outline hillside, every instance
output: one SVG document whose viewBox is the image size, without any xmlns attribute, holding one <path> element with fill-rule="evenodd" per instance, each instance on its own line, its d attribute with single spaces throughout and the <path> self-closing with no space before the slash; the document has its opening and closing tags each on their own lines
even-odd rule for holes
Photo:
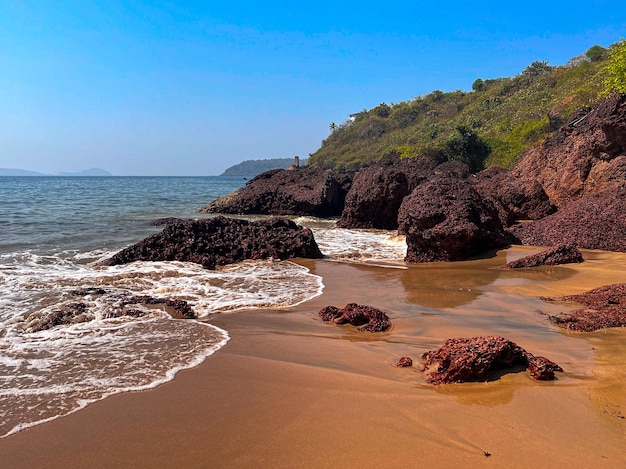
<svg viewBox="0 0 626 469">
<path fill-rule="evenodd" d="M 263 172 L 274 169 L 288 169 L 294 162 L 294 158 L 275 158 L 271 159 L 247 160 L 226 169 L 220 176 L 232 176 L 253 177 Z M 299 164 L 304 165 L 306 160 L 301 160 Z"/>
<path fill-rule="evenodd" d="M 490 152 L 485 162 L 486 167 L 494 166 L 511 167 L 524 150 L 536 144 L 568 121 L 577 108 L 591 105 L 601 96 L 603 85 L 603 70 L 607 62 L 608 50 L 596 45 L 585 53 L 571 60 L 564 66 L 553 67 L 544 62 L 533 62 L 519 75 L 510 78 L 478 79 L 473 83 L 471 92 L 458 91 L 444 92 L 437 90 L 409 101 L 390 104 L 383 103 L 374 108 L 353 114 L 341 125 L 330 124 L 331 133 L 309 160 L 309 164 L 320 167 L 341 168 L 357 167 L 363 163 L 375 161 L 394 150 L 403 157 L 413 157 L 440 151 L 459 135 L 458 128 L 462 127 L 462 132 L 470 132 L 488 145 Z"/>
</svg>

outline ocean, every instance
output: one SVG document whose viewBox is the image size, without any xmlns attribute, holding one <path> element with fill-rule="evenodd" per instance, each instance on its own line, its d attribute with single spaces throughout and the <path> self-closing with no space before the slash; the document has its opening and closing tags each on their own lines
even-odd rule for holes
<svg viewBox="0 0 626 469">
<path fill-rule="evenodd" d="M 161 230 L 151 222 L 163 217 L 200 218 L 199 209 L 207 203 L 244 185 L 245 179 L 237 177 L 0 177 L 0 437 L 78 410 L 95 401 L 117 393 L 148 389 L 173 379 L 177 371 L 194 367 L 228 344 L 228 332 L 211 325 L 211 315 L 254 309 L 287 309 L 320 295 L 324 288 L 323 279 L 292 261 L 249 261 L 211 271 L 187 262 L 138 262 L 122 266 L 102 266 L 102 261 L 121 249 Z M 331 261 L 376 263 L 401 268 L 407 244 L 392 232 L 372 230 L 346 230 L 336 228 L 335 221 L 292 216 L 297 223 L 311 228 L 323 254 Z M 140 315 L 119 315 L 124 296 L 143 295 L 188 301 L 199 320 L 175 320 L 164 307 L 137 306 Z M 41 327 L 52 314 L 77 307 L 81 308 L 80 322 Z"/>
</svg>

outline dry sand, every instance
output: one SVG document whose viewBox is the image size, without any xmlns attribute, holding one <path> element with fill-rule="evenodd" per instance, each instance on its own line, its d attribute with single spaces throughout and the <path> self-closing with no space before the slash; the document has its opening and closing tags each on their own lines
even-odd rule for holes
<svg viewBox="0 0 626 469">
<path fill-rule="evenodd" d="M 521 271 L 500 271 L 496 267 L 537 249 L 515 247 L 490 259 L 452 264 L 433 264 L 402 269 L 331 262 L 327 260 L 301 262 L 325 280 L 325 294 L 299 306 L 281 311 L 247 311 L 214 316 L 209 321 L 229 331 L 232 341 L 199 367 L 179 373 L 173 381 L 149 391 L 112 396 L 75 413 L 0 440 L 0 466 L 4 468 L 85 467 L 329 467 L 520 467 L 614 468 L 626 466 L 626 328 L 586 334 L 567 333 L 556 328 L 540 312 L 555 312 L 560 306 L 541 303 L 535 296 L 578 293 L 605 284 L 626 281 L 626 255 L 584 251 L 585 264 Z M 526 372 L 506 374 L 494 382 L 434 386 L 426 384 L 419 358 L 424 351 L 439 347 L 445 338 L 499 333 L 533 353 L 553 359 L 566 369 L 556 382 L 534 382 Z M 380 334 L 358 333 L 350 326 L 324 324 L 315 313 L 329 303 L 342 307 L 348 302 L 371 304 L 388 312 L 395 324 L 391 332 Z M 412 356 L 415 367 L 402 369 L 392 366 L 402 355 Z"/>
</svg>

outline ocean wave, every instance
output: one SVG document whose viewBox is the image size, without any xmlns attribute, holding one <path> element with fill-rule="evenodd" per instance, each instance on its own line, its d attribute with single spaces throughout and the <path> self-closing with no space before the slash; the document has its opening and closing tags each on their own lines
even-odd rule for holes
<svg viewBox="0 0 626 469">
<path fill-rule="evenodd" d="M 290 262 L 250 261 L 210 271 L 195 264 L 178 262 L 138 262 L 121 266 L 102 266 L 100 261 L 112 254 L 103 250 L 88 253 L 65 252 L 46 255 L 24 252 L 0 256 L 0 407 L 0 436 L 6 436 L 27 427 L 77 410 L 92 402 L 116 393 L 149 388 L 170 380 L 180 370 L 196 366 L 228 342 L 228 333 L 202 321 L 173 319 L 165 304 L 141 304 L 141 297 L 169 298 L 188 303 L 198 317 L 205 318 L 215 313 L 254 308 L 281 308 L 296 305 L 322 293 L 322 278 L 311 274 L 305 267 Z M 119 299 L 138 297 L 137 304 Z"/>
</svg>

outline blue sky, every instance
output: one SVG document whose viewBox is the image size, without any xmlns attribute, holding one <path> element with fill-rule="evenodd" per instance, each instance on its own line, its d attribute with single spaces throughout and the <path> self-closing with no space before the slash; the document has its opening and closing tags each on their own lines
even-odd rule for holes
<svg viewBox="0 0 626 469">
<path fill-rule="evenodd" d="M 622 1 L 552 2 L 369 2 L 303 2 L 125 1 L 1 0 L 0 5 L 0 166 L 52 173 L 101 167 L 117 175 L 213 175 L 245 159 L 305 156 L 319 148 L 331 122 L 343 122 L 349 114 L 387 102 L 404 101 L 434 91 L 470 90 L 473 80 L 516 75 L 536 59 L 559 66 L 596 44 L 606 47 L 626 36 L 626 12 Z"/>
</svg>

